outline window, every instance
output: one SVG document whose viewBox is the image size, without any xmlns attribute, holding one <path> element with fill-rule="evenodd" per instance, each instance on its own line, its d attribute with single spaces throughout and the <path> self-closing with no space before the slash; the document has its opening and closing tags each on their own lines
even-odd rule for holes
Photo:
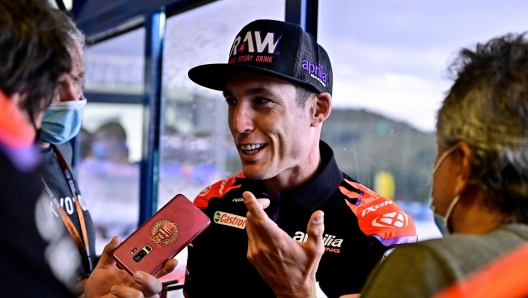
<svg viewBox="0 0 528 298">
<path fill-rule="evenodd" d="M 285 10 L 285 0 L 261 1 L 251 1 L 236 0 L 232 1 L 220 1 L 168 18 L 164 51 L 163 79 L 164 111 L 162 115 L 163 131 L 161 145 L 160 171 L 158 209 L 175 195 L 181 193 L 192 201 L 204 188 L 212 183 L 235 174 L 241 171 L 240 161 L 227 125 L 227 108 L 221 92 L 206 89 L 192 82 L 187 75 L 188 70 L 195 66 L 207 63 L 226 63 L 229 49 L 237 33 L 248 22 L 262 18 L 284 20 Z M 176 257 L 179 263 L 176 270 L 178 280 L 183 282 L 186 262 L 186 249 Z"/>
<path fill-rule="evenodd" d="M 84 59 L 86 71 L 85 93 L 88 103 L 84 110 L 82 130 L 80 136 L 80 159 L 77 166 L 79 188 L 89 208 L 96 230 L 96 250 L 99 255 L 107 243 L 116 235 L 125 238 L 137 228 L 139 209 L 139 162 L 141 158 L 143 107 L 140 103 L 144 88 L 144 53 L 145 29 L 141 28 L 89 47 L 85 50 Z"/>
<path fill-rule="evenodd" d="M 159 193 L 159 208 L 177 193 L 182 193 L 192 200 L 202 189 L 211 183 L 239 172 L 241 168 L 238 155 L 234 146 L 227 124 L 227 107 L 220 92 L 204 88 L 191 81 L 187 75 L 188 70 L 195 66 L 208 63 L 226 63 L 229 49 L 238 31 L 247 23 L 256 19 L 263 18 L 284 20 L 285 0 L 279 0 L 263 3 L 237 0 L 211 3 L 200 8 L 169 18 L 167 22 L 163 71 L 163 83 L 165 102 L 161 161 Z"/>
<path fill-rule="evenodd" d="M 521 1 L 408 1 L 400 0 L 350 1 L 320 0 L 319 5 L 319 42 L 328 52 L 332 61 L 334 76 L 333 112 L 324 130 L 322 138 L 330 143 L 336 153 L 338 161 L 343 170 L 367 186 L 387 195 L 399 202 L 416 220 L 420 240 L 440 236 L 432 220 L 432 214 L 428 206 L 433 161 L 436 154 L 435 129 L 435 116 L 445 93 L 451 84 L 445 73 L 450 61 L 462 47 L 472 46 L 508 32 L 519 32 L 528 27 L 524 12 L 528 7 L 528 3 Z"/>
</svg>

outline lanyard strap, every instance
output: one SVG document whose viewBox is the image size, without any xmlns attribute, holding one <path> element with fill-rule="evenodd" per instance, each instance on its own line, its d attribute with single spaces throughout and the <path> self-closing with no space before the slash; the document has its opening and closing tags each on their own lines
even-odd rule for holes
<svg viewBox="0 0 528 298">
<path fill-rule="evenodd" d="M 87 229 L 82 208 L 74 182 L 72 173 L 62 154 L 55 144 L 51 144 L 52 147 L 57 157 L 61 169 L 72 194 L 73 200 L 75 202 L 77 214 L 79 219 L 79 224 L 81 229 L 80 233 L 76 228 L 71 219 L 67 214 L 63 207 L 61 207 L 57 199 L 53 194 L 45 181 L 43 177 L 41 177 L 45 187 L 55 206 L 70 235 L 79 249 L 87 258 L 83 258 L 84 267 L 91 272 L 93 268 L 92 259 L 91 261 L 90 254 L 89 243 Z"/>
</svg>

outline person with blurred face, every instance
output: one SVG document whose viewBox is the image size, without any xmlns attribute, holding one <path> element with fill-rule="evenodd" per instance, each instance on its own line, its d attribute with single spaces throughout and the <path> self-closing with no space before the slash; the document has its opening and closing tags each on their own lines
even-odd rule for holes
<svg viewBox="0 0 528 298">
<path fill-rule="evenodd" d="M 332 70 L 328 54 L 310 35 L 294 24 L 270 20 L 257 20 L 246 25 L 236 37 L 230 51 L 228 64 L 214 64 L 197 66 L 189 71 L 189 77 L 198 84 L 211 89 L 222 91 L 228 107 L 228 124 L 242 164 L 242 172 L 232 177 L 216 183 L 203 190 L 193 202 L 211 218 L 212 225 L 189 246 L 187 270 L 184 292 L 189 297 L 273 297 L 282 294 L 273 287 L 273 280 L 282 280 L 281 276 L 267 277 L 250 263 L 248 255 L 254 245 L 266 247 L 275 245 L 272 238 L 256 243 L 248 226 L 243 195 L 269 199 L 268 206 L 263 215 L 286 234 L 287 238 L 301 247 L 310 247 L 319 242 L 323 244 L 320 266 L 313 271 L 313 281 L 318 280 L 323 291 L 330 297 L 359 292 L 369 272 L 388 250 L 397 244 L 417 241 L 413 220 L 397 204 L 367 188 L 340 171 L 335 160 L 332 149 L 320 139 L 323 122 L 330 116 L 332 105 Z M 315 209 L 324 212 L 327 219 L 325 232 L 316 235 L 306 230 L 306 223 Z"/>
<path fill-rule="evenodd" d="M 67 285 L 72 279 L 65 276 L 73 273 L 79 262 L 75 259 L 60 271 L 51 265 L 55 255 L 61 253 L 66 260 L 69 254 L 68 241 L 60 247 L 61 240 L 70 240 L 63 237 L 63 230 L 55 229 L 53 225 L 40 229 L 39 202 L 42 188 L 38 172 L 40 163 L 39 153 L 35 140 L 46 107 L 51 103 L 59 76 L 71 70 L 71 60 L 58 29 L 58 22 L 50 8 L 43 1 L 25 0 L 18 1 L 0 0 L 0 71 L 0 196 L 2 204 L 0 211 L 0 252 L 2 256 L 2 269 L 0 273 L 0 291 L 4 297 L 67 297 L 71 295 Z"/>
<path fill-rule="evenodd" d="M 433 180 L 432 193 L 434 210 L 440 219 L 441 226 L 446 232 L 446 237 L 398 247 L 373 270 L 361 292 L 361 297 L 430 297 L 451 284 L 461 280 L 495 260 L 522 246 L 528 239 L 528 121 L 526 117 L 528 105 L 528 41 L 525 35 L 508 34 L 477 45 L 475 49 L 463 49 L 451 67 L 455 80 L 438 113 L 437 120 L 437 135 L 438 153 L 432 169 Z M 314 282 L 310 274 L 317 265 L 323 243 L 317 243 L 309 249 L 302 250 L 267 218 L 263 214 L 263 202 L 259 202 L 248 194 L 244 198 L 249 210 L 247 228 L 251 230 L 255 241 L 273 240 L 274 247 L 253 245 L 250 257 L 264 277 L 282 276 L 281 282 L 272 283 L 275 291 L 283 293 L 283 297 L 310 297 L 304 294 Z M 313 217 L 307 226 L 315 235 L 324 229 L 322 221 L 314 222 Z M 468 288 L 462 283 L 450 289 L 459 294 L 477 294 L 466 292 Z M 499 297 L 518 297 L 504 290 Z M 495 283 L 494 279 L 483 279 L 484 282 Z M 447 291 L 442 298 L 456 293 Z M 471 289 L 480 290 L 473 282 Z M 269 256 L 277 256 L 279 251 L 281 258 Z"/>
<path fill-rule="evenodd" d="M 129 151 L 127 145 L 127 135 L 123 126 L 119 122 L 111 121 L 101 125 L 93 134 L 92 145 L 91 149 L 93 157 L 99 160 L 108 161 L 115 164 L 129 164 Z"/>
<path fill-rule="evenodd" d="M 61 209 L 50 209 L 52 194 L 41 186 L 46 172 L 41 165 L 42 158 L 36 140 L 42 147 L 46 147 L 39 135 L 44 128 L 43 122 L 49 121 L 47 109 L 53 101 L 61 98 L 55 94 L 67 94 L 58 89 L 60 84 L 69 84 L 68 74 L 75 73 L 79 65 L 64 33 L 62 13 L 53 9 L 45 1 L 29 0 L 0 0 L 0 100 L 0 186 L 0 196 L 2 203 L 0 214 L 0 252 L 3 256 L 0 277 L 0 293 L 6 297 L 73 297 L 72 290 L 78 279 L 79 270 L 82 266 L 78 251 L 63 223 L 54 213 Z M 156 296 L 161 290 L 161 283 L 155 276 L 142 272 L 136 272 L 133 277 L 118 268 L 111 254 L 121 241 L 115 237 L 106 247 L 101 259 L 88 279 L 83 297 L 147 297 Z M 156 277 L 174 270 L 176 260 L 167 261 Z"/>
</svg>

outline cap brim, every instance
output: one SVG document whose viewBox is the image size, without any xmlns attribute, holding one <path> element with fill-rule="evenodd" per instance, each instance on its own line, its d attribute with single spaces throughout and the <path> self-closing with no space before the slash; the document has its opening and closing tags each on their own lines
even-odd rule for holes
<svg viewBox="0 0 528 298">
<path fill-rule="evenodd" d="M 251 72 L 267 74 L 300 84 L 312 88 L 314 87 L 305 82 L 274 71 L 253 66 L 238 64 L 207 64 L 203 65 L 197 66 L 188 71 L 188 75 L 191 80 L 197 84 L 210 89 L 222 91 L 225 89 L 229 76 L 235 73 Z"/>
</svg>

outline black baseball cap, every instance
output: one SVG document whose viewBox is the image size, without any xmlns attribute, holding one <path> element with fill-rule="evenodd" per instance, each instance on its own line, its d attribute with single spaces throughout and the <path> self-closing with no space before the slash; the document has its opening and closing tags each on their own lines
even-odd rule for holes
<svg viewBox="0 0 528 298">
<path fill-rule="evenodd" d="M 241 72 L 257 72 L 271 75 L 304 85 L 319 92 L 325 92 L 332 93 L 332 70 L 330 60 L 324 48 L 320 46 L 310 34 L 306 32 L 297 24 L 273 20 L 256 20 L 246 25 L 236 37 L 229 52 L 228 63 L 224 64 L 209 64 L 197 66 L 189 70 L 188 75 L 191 80 L 200 85 L 215 90 L 224 90 L 229 75 Z"/>
</svg>

